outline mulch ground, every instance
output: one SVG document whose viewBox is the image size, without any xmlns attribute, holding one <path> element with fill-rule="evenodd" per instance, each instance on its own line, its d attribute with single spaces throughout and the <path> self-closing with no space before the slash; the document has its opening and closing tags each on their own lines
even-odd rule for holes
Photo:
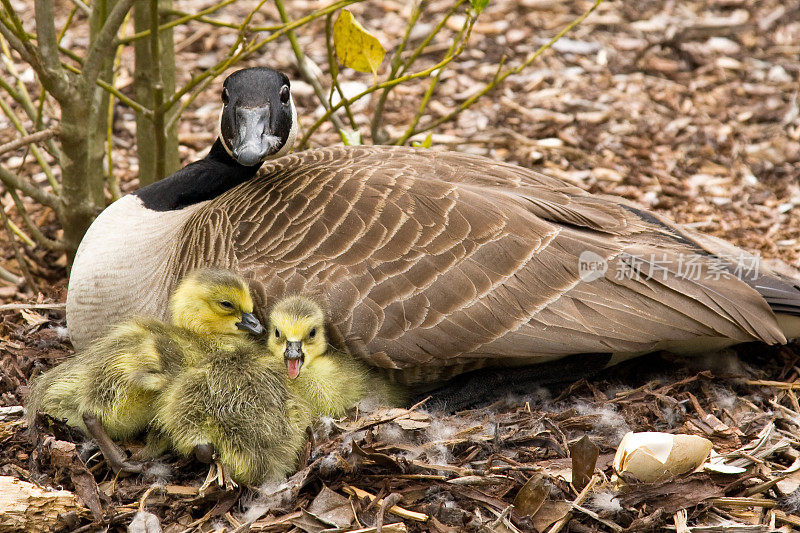
<svg viewBox="0 0 800 533">
<path fill-rule="evenodd" d="M 73 353 L 63 336 L 64 316 L 59 309 L 5 309 L 0 324 L 0 474 L 78 495 L 77 506 L 42 529 L 119 530 L 148 531 L 143 523 L 156 517 L 165 531 L 309 531 L 371 529 L 381 522 L 383 531 L 767 531 L 800 527 L 800 405 L 796 392 L 800 369 L 797 348 L 753 346 L 688 361 L 655 354 L 614 368 L 593 379 L 453 415 L 427 413 L 424 404 L 411 411 L 361 407 L 344 420 L 319 422 L 300 471 L 285 483 L 229 490 L 213 485 L 200 493 L 205 466 L 169 456 L 143 476 L 115 478 L 95 451 L 55 421 L 36 437 L 29 435 L 19 415 L 29 377 Z M 461 150 L 544 170 L 596 192 L 619 195 L 760 254 L 800 266 L 800 111 L 797 101 L 800 54 L 800 3 L 775 0 L 668 1 L 608 2 L 533 65 L 452 121 L 434 130 L 433 149 Z M 587 2 L 493 0 L 474 29 L 469 50 L 443 74 L 428 113 L 434 119 L 447 113 L 491 79 L 501 58 L 512 67 L 591 5 Z M 715 451 L 745 471 L 737 474 L 699 472 L 652 484 L 612 482 L 610 459 L 627 431 L 658 431 L 701 435 L 713 441 Z M 66 283 L 65 258 L 12 241 L 0 231 L 0 265 L 19 274 L 22 256 L 33 280 L 21 288 L 0 282 L 0 303 L 63 303 Z M 179 81 L 213 64 L 233 41 L 227 29 L 194 24 L 175 30 L 179 49 Z M 185 163 L 202 156 L 214 138 L 220 78 L 185 112 L 180 124 L 181 155 Z M 402 1 L 376 0 L 352 7 L 355 14 L 389 48 L 400 39 L 409 7 Z M 131 110 L 118 105 L 113 160 L 124 192 L 137 188 L 134 119 Z M 395 90 L 387 105 L 385 127 L 392 134 L 403 132 L 428 84 L 426 79 Z M 269 65 L 300 79 L 289 44 L 279 42 L 245 65 Z M 293 92 L 304 129 L 317 118 L 319 106 L 309 85 L 293 80 Z M 300 31 L 300 43 L 313 61 L 325 65 L 324 22 Z M 419 43 L 453 2 L 432 0 L 413 37 Z M 22 152 L 4 155 L 1 163 L 39 181 L 41 170 Z M 454 22 L 434 42 L 438 52 L 421 56 L 419 69 L 434 63 L 458 27 Z M 214 15 L 224 20 L 239 21 L 253 3 L 240 0 Z M 58 232 L 51 213 L 31 206 L 33 217 L 48 235 Z M 292 17 L 326 5 L 315 0 L 287 1 Z M 312 147 L 342 142 L 329 126 L 312 137 Z M 372 78 L 342 69 L 342 79 L 364 89 Z M 598 451 L 596 469 L 581 451 L 592 446 L 575 443 L 586 434 Z M 365 135 L 373 104 L 353 109 Z M 133 59 L 123 54 L 118 85 L 125 89 Z M 267 3 L 255 22 L 275 23 L 278 12 Z M 0 116 L 0 144 L 16 137 Z M 208 7 L 195 0 L 175 3 L 185 12 Z M 2 204 L 12 220 L 20 220 L 7 193 Z M 86 41 L 78 30 L 67 45 L 79 51 Z M 33 5 L 17 5 L 26 21 Z"/>
</svg>

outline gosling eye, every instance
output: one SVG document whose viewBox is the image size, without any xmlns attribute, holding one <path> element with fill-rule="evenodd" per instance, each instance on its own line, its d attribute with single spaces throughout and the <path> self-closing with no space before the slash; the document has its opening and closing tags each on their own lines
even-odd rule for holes
<svg viewBox="0 0 800 533">
<path fill-rule="evenodd" d="M 229 93 L 226 87 L 223 87 L 221 97 L 223 104 L 228 104 L 229 100 Z"/>
<path fill-rule="evenodd" d="M 290 94 L 289 86 L 285 85 L 281 87 L 280 94 L 280 100 L 283 104 L 287 104 L 289 102 Z"/>
<path fill-rule="evenodd" d="M 221 301 L 219 302 L 221 306 L 222 307 L 226 309 L 232 310 L 234 309 L 234 305 L 231 302 L 227 301 Z"/>
<path fill-rule="evenodd" d="M 316 334 L 316 328 L 312 328 L 309 333 L 309 338 L 315 338 Z"/>
<path fill-rule="evenodd" d="M 276 339 L 280 338 L 281 334 L 279 330 L 277 328 L 274 333 Z"/>
</svg>

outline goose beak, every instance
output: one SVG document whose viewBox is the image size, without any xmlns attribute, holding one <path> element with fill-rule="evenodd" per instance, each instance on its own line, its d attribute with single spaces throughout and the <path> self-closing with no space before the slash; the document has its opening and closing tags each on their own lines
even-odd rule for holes
<svg viewBox="0 0 800 533">
<path fill-rule="evenodd" d="M 241 321 L 236 323 L 237 328 L 244 331 L 251 333 L 255 335 L 259 335 L 263 333 L 264 329 L 262 325 L 253 313 L 242 313 Z"/>
<path fill-rule="evenodd" d="M 284 357 L 290 379 L 295 379 L 299 374 L 304 361 L 304 356 L 302 350 L 302 341 L 287 341 Z"/>
<path fill-rule="evenodd" d="M 232 148 L 232 156 L 241 164 L 245 166 L 252 166 L 260 163 L 267 157 L 276 152 L 280 144 L 280 139 L 272 133 L 269 126 L 271 113 L 269 106 L 254 108 L 239 108 L 235 109 L 236 131 L 236 138 Z"/>
</svg>

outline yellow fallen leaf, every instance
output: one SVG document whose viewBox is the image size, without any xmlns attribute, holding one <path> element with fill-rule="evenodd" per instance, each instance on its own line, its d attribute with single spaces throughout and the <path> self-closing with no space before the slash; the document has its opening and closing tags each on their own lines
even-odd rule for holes
<svg viewBox="0 0 800 533">
<path fill-rule="evenodd" d="M 333 26 L 333 39 L 338 60 L 346 66 L 360 72 L 372 72 L 374 78 L 377 83 L 377 70 L 384 58 L 386 51 L 378 39 L 371 34 L 355 19 L 350 11 L 343 9 Z"/>
</svg>

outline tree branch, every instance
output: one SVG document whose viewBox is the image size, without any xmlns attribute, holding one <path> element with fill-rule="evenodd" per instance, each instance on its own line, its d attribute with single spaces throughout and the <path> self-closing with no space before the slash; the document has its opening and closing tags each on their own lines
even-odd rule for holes
<svg viewBox="0 0 800 533">
<path fill-rule="evenodd" d="M 365 0 L 341 0 L 288 24 L 285 24 L 279 29 L 262 40 L 252 43 L 235 52 L 241 43 L 237 43 L 231 50 L 230 55 L 216 65 L 194 77 L 182 88 L 173 95 L 165 104 L 166 109 L 172 108 L 183 96 L 197 88 L 201 89 L 207 85 L 208 79 L 217 75 L 230 66 L 237 63 L 258 50 L 270 42 L 275 40 L 285 33 L 310 22 L 329 13 L 352 4 L 363 2 Z M 197 92 L 195 92 L 182 103 L 180 109 L 172 114 L 170 122 L 175 120 L 180 114 L 197 96 Z"/>
<path fill-rule="evenodd" d="M 61 66 L 58 49 L 58 41 L 54 23 L 53 0 L 37 0 L 35 3 L 35 14 L 37 38 L 38 49 L 42 60 L 42 66 L 46 69 L 48 76 L 57 79 L 64 79 L 66 74 Z"/>
<path fill-rule="evenodd" d="M 430 82 L 428 87 L 412 120 L 404 133 L 395 143 L 397 145 L 402 145 L 415 133 L 415 129 L 422 117 L 432 96 L 436 86 L 446 66 L 444 66 L 437 71 Z M 456 50 L 463 50 L 470 37 L 472 28 L 476 19 L 471 13 L 465 21 L 459 33 L 450 46 L 446 54 L 457 57 Z M 463 46 L 459 47 L 459 42 L 463 42 Z"/>
<path fill-rule="evenodd" d="M 20 56 L 24 61 L 32 66 L 38 71 L 37 65 L 40 69 L 41 67 L 40 58 L 34 54 L 35 51 L 30 49 L 10 28 L 10 21 L 6 20 L 5 17 L 0 16 L 0 35 L 2 35 L 8 43 Z"/>
<path fill-rule="evenodd" d="M 547 43 L 539 48 L 517 67 L 511 68 L 502 73 L 498 73 L 493 77 L 492 81 L 488 83 L 480 90 L 463 102 L 460 106 L 450 113 L 444 116 L 432 121 L 414 132 L 414 134 L 421 133 L 428 131 L 452 119 L 464 110 L 470 107 L 482 96 L 497 87 L 510 75 L 519 73 L 526 68 L 545 51 L 551 47 L 552 45 L 585 19 L 604 1 L 602 0 L 595 0 L 594 4 L 585 12 L 563 29 Z"/>
<path fill-rule="evenodd" d="M 425 6 L 428 0 L 420 0 L 412 11 L 404 35 L 394 52 L 390 63 L 391 68 L 388 79 L 393 79 L 397 74 L 402 63 L 402 54 L 409 40 L 411 33 Z M 383 90 L 381 93 L 370 122 L 370 131 L 373 144 L 382 144 L 388 139 L 388 135 L 380 128 L 385 104 L 392 87 Z"/>
<path fill-rule="evenodd" d="M 9 188 L 9 193 L 13 200 L 19 215 L 21 216 L 25 225 L 30 232 L 36 242 L 40 245 L 48 249 L 56 251 L 67 251 L 67 246 L 65 242 L 51 239 L 44 235 L 42 231 L 33 223 L 24 205 L 15 190 Z"/>
<path fill-rule="evenodd" d="M 82 71 L 82 76 L 87 86 L 94 85 L 97 81 L 105 59 L 109 53 L 109 49 L 114 46 L 117 33 L 127 14 L 135 0 L 119 0 L 113 7 L 96 37 L 85 57 L 84 63 Z"/>
<path fill-rule="evenodd" d="M 313 71 L 309 64 L 311 62 L 301 49 L 295 33 L 292 29 L 286 32 L 296 58 L 298 67 L 304 80 L 311 85 L 318 99 L 323 107 L 327 109 L 329 107 L 325 93 L 320 81 Z M 275 0 L 275 4 L 279 12 L 281 20 L 284 24 L 288 24 L 290 21 L 282 0 Z M 331 120 L 337 129 L 343 129 L 344 125 L 337 115 L 333 113 Z"/>
<path fill-rule="evenodd" d="M 238 29 L 239 25 L 232 23 L 226 23 L 207 18 L 204 16 L 214 12 L 236 1 L 237 0 L 225 0 L 220 3 L 205 9 L 195 14 L 184 13 L 174 10 L 170 10 L 167 14 L 176 14 L 181 17 L 159 26 L 159 32 L 166 30 L 193 20 L 217 26 Z M 144 30 L 129 36 L 119 39 L 119 44 L 125 45 L 150 35 L 150 30 Z"/>
<path fill-rule="evenodd" d="M 26 145 L 43 141 L 59 134 L 61 129 L 57 126 L 52 128 L 27 135 L 21 138 L 2 145 L 0 145 L 0 155 L 10 151 L 12 151 Z"/>
<path fill-rule="evenodd" d="M 0 165 L 0 180 L 10 191 L 12 188 L 19 190 L 36 201 L 57 211 L 59 202 L 58 198 L 54 195 L 38 188 L 6 169 L 4 166 Z"/>
</svg>

